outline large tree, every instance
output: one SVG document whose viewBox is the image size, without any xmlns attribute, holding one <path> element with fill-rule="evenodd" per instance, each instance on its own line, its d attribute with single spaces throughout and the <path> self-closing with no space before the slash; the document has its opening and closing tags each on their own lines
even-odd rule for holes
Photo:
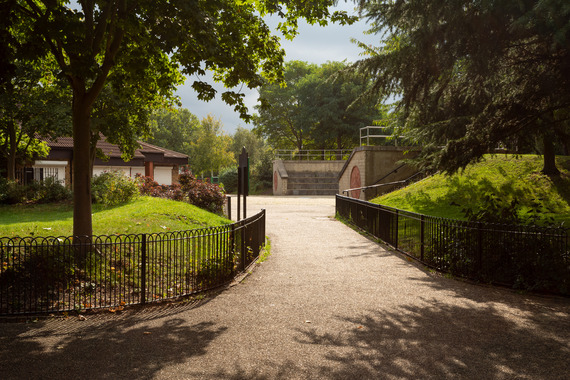
<svg viewBox="0 0 570 380">
<path fill-rule="evenodd" d="M 268 101 L 268 106 L 257 106 L 259 114 L 254 118 L 255 132 L 268 139 L 269 143 L 276 148 L 311 149 L 336 149 L 352 148 L 358 144 L 359 129 L 369 124 L 381 114 L 376 107 L 376 98 L 360 96 L 370 88 L 370 81 L 358 73 L 343 70 L 348 66 L 342 62 L 330 62 L 320 65 L 299 61 L 289 61 L 285 67 L 285 87 L 269 83 L 260 87 L 260 97 Z"/>
<path fill-rule="evenodd" d="M 201 122 L 199 127 L 194 134 L 192 141 L 189 147 L 189 161 L 192 171 L 197 175 L 207 172 L 217 172 L 222 168 L 234 164 L 235 160 L 231 148 L 231 144 L 232 140 L 230 136 L 224 134 L 220 120 L 216 119 L 212 116 L 208 114 Z"/>
<path fill-rule="evenodd" d="M 317 2 L 260 0 L 223 0 L 219 1 L 199 0 L 80 0 L 74 10 L 67 1 L 8 0 L 3 4 L 9 14 L 6 26 L 10 33 L 23 33 L 31 50 L 39 54 L 47 54 L 54 57 L 73 94 L 72 115 L 74 146 L 73 178 L 74 182 L 74 236 L 92 235 L 90 174 L 94 155 L 94 142 L 104 125 L 91 122 L 96 103 L 106 91 L 117 98 L 111 105 L 124 104 L 127 108 L 127 116 L 120 115 L 117 108 L 111 110 L 119 120 L 128 120 L 129 124 L 121 124 L 119 130 L 109 129 L 107 133 L 118 132 L 109 139 L 132 150 L 137 133 L 144 134 L 148 113 L 163 97 L 170 97 L 181 80 L 180 72 L 190 76 L 204 74 L 206 70 L 213 70 L 215 80 L 223 82 L 230 89 L 242 84 L 253 89 L 262 83 L 262 76 L 271 80 L 280 79 L 284 52 L 262 18 L 268 14 L 276 14 L 284 20 L 279 27 L 289 36 L 295 35 L 297 18 L 303 17 L 311 23 L 325 23 L 329 20 L 344 22 L 351 20 L 342 12 L 328 13 L 333 0 L 322 0 Z M 234 106 L 244 118 L 248 117 L 241 93 L 229 90 L 220 95 L 224 101 Z M 192 84 L 200 99 L 212 99 L 216 92 L 210 84 L 197 80 Z M 26 20 L 25 24 L 17 21 Z"/>
<path fill-rule="evenodd" d="M 306 150 L 310 139 L 309 134 L 312 124 L 312 120 L 308 119 L 302 111 L 304 106 L 300 97 L 298 84 L 305 78 L 316 70 L 316 65 L 300 61 L 290 61 L 285 64 L 284 79 L 285 84 L 267 82 L 259 88 L 259 95 L 263 101 L 261 105 L 256 106 L 258 113 L 254 118 L 255 132 L 266 139 L 274 148 Z"/>
<path fill-rule="evenodd" d="M 0 8 L 0 19 L 8 25 L 18 23 L 19 27 L 12 30 L 0 29 L 0 158 L 6 162 L 6 175 L 8 179 L 15 179 L 16 165 L 44 156 L 50 151 L 46 144 L 35 138 L 39 136 L 53 136 L 68 132 L 70 128 L 70 92 L 62 91 L 56 62 L 48 57 L 39 57 L 29 53 L 32 49 L 26 43 L 25 33 L 20 30 L 29 27 L 29 20 L 15 20 L 5 3 Z"/>
<path fill-rule="evenodd" d="M 558 138 L 567 139 L 570 104 L 570 8 L 565 0 L 477 1 L 468 0 L 452 1 L 443 0 L 425 1 L 378 1 L 359 1 L 360 10 L 371 22 L 371 31 L 383 35 L 382 47 L 374 48 L 362 45 L 369 57 L 357 63 L 356 67 L 375 79 L 374 92 L 383 96 L 399 96 L 399 120 L 405 133 L 424 147 L 420 157 L 423 165 L 452 172 L 500 147 L 515 148 L 525 140 L 532 139 L 542 142 L 545 174 L 558 175 L 554 159 L 554 141 Z"/>
<path fill-rule="evenodd" d="M 359 144 L 359 138 L 360 128 L 371 125 L 374 120 L 379 118 L 381 114 L 377 106 L 377 98 L 361 96 L 370 88 L 370 81 L 364 76 L 354 72 L 345 70 L 347 66 L 344 62 L 328 62 L 319 66 L 314 73 L 310 74 L 299 83 L 298 88 L 301 95 L 303 107 L 303 117 L 311 122 L 310 136 L 314 147 L 320 149 L 351 149 Z"/>
<path fill-rule="evenodd" d="M 183 108 L 176 108 L 172 109 L 162 108 L 154 111 L 150 117 L 151 135 L 146 141 L 159 146 L 186 154 L 190 153 L 190 145 L 194 139 L 196 133 L 200 127 L 200 122 L 198 118 L 187 109 Z"/>
</svg>

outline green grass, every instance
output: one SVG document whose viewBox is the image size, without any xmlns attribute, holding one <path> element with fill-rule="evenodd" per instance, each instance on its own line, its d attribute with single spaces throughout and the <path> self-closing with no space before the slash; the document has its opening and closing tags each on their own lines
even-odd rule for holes
<svg viewBox="0 0 570 380">
<path fill-rule="evenodd" d="M 557 157 L 557 165 L 563 174 L 558 178 L 551 178 L 540 173 L 542 166 L 542 157 L 534 155 L 525 155 L 517 157 L 499 155 L 497 156 L 487 156 L 479 163 L 468 166 L 464 171 L 450 176 L 437 174 L 397 191 L 375 198 L 372 202 L 422 214 L 459 219 L 465 219 L 461 210 L 466 207 L 474 210 L 481 207 L 485 194 L 492 194 L 508 202 L 516 198 L 521 203 L 521 212 L 526 213 L 533 201 L 537 201 L 548 211 L 543 215 L 553 217 L 556 223 L 564 222 L 565 226 L 570 226 L 570 157 Z"/>
<path fill-rule="evenodd" d="M 170 200 L 150 197 L 140 197 L 129 203 L 114 207 L 106 207 L 99 205 L 93 205 L 93 235 L 99 235 L 152 233 L 194 229 L 229 224 L 231 221 L 189 204 Z M 71 204 L 50 204 L 46 205 L 0 205 L 0 236 L 71 236 L 73 225 L 73 212 Z"/>
</svg>

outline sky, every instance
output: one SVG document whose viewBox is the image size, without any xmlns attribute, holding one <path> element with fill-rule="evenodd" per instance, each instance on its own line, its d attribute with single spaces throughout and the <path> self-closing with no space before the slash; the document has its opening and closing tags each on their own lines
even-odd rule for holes
<svg viewBox="0 0 570 380">
<path fill-rule="evenodd" d="M 354 62 L 358 60 L 362 51 L 358 46 L 351 42 L 352 38 L 374 46 L 379 46 L 379 35 L 367 35 L 363 33 L 369 28 L 363 20 L 349 26 L 342 26 L 333 24 L 323 27 L 316 25 L 309 25 L 303 21 L 299 21 L 299 33 L 295 39 L 291 41 L 281 38 L 281 44 L 286 53 L 285 61 L 298 60 L 319 64 L 329 61 L 339 61 Z M 217 91 L 217 97 L 209 102 L 198 101 L 196 94 L 190 86 L 197 77 L 187 78 L 184 84 L 178 88 L 177 94 L 180 98 L 182 106 L 201 119 L 210 114 L 221 121 L 224 131 L 229 134 L 233 134 L 238 126 L 251 129 L 252 124 L 246 124 L 232 108 L 219 99 L 221 93 L 225 90 L 223 85 L 214 83 L 210 77 L 206 76 L 201 78 L 214 85 Z M 253 108 L 257 103 L 258 91 L 245 89 L 241 91 L 245 94 L 245 102 L 251 113 L 255 112 Z M 340 2 L 335 9 L 345 10 L 350 14 L 354 14 L 354 2 Z"/>
</svg>

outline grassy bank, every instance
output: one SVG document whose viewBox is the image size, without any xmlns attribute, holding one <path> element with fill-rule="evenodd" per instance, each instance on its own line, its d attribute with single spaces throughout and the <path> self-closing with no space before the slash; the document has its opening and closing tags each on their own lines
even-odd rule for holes
<svg viewBox="0 0 570 380">
<path fill-rule="evenodd" d="M 570 227 L 570 157 L 557 157 L 557 164 L 563 175 L 557 178 L 551 178 L 540 173 L 542 166 L 542 157 L 534 155 L 525 155 L 517 157 L 500 155 L 496 156 L 486 156 L 482 162 L 468 166 L 464 171 L 450 176 L 437 174 L 398 191 L 376 198 L 372 202 L 423 214 L 464 220 L 463 208 L 478 209 L 484 205 L 486 195 L 493 195 L 505 202 L 510 202 L 516 198 L 520 205 L 520 213 L 524 214 L 535 204 L 539 205 L 544 216 L 550 216 L 558 223 L 564 222 L 565 227 Z"/>
<path fill-rule="evenodd" d="M 231 223 L 231 221 L 189 204 L 165 199 L 149 197 L 140 197 L 129 203 L 114 207 L 106 207 L 99 205 L 93 205 L 93 235 L 132 234 L 185 230 L 215 226 Z M 71 236 L 73 226 L 73 210 L 71 204 L 49 204 L 45 205 L 0 205 L 0 236 Z"/>
</svg>

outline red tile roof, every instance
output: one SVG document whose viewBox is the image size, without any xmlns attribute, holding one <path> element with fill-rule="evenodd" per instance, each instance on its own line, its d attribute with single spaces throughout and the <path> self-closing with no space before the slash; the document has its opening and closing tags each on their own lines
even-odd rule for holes
<svg viewBox="0 0 570 380">
<path fill-rule="evenodd" d="M 145 158 L 145 153 L 158 154 L 163 155 L 165 159 L 171 158 L 176 159 L 188 159 L 188 155 L 171 150 L 153 145 L 142 141 L 138 141 L 141 147 L 135 150 L 134 158 Z M 118 146 L 107 141 L 105 136 L 101 135 L 100 139 L 97 143 L 97 148 L 101 149 L 103 153 L 111 158 L 121 158 L 121 152 Z M 73 149 L 73 137 L 60 137 L 56 139 L 42 138 L 40 139 L 46 141 L 47 145 L 53 148 Z"/>
</svg>

